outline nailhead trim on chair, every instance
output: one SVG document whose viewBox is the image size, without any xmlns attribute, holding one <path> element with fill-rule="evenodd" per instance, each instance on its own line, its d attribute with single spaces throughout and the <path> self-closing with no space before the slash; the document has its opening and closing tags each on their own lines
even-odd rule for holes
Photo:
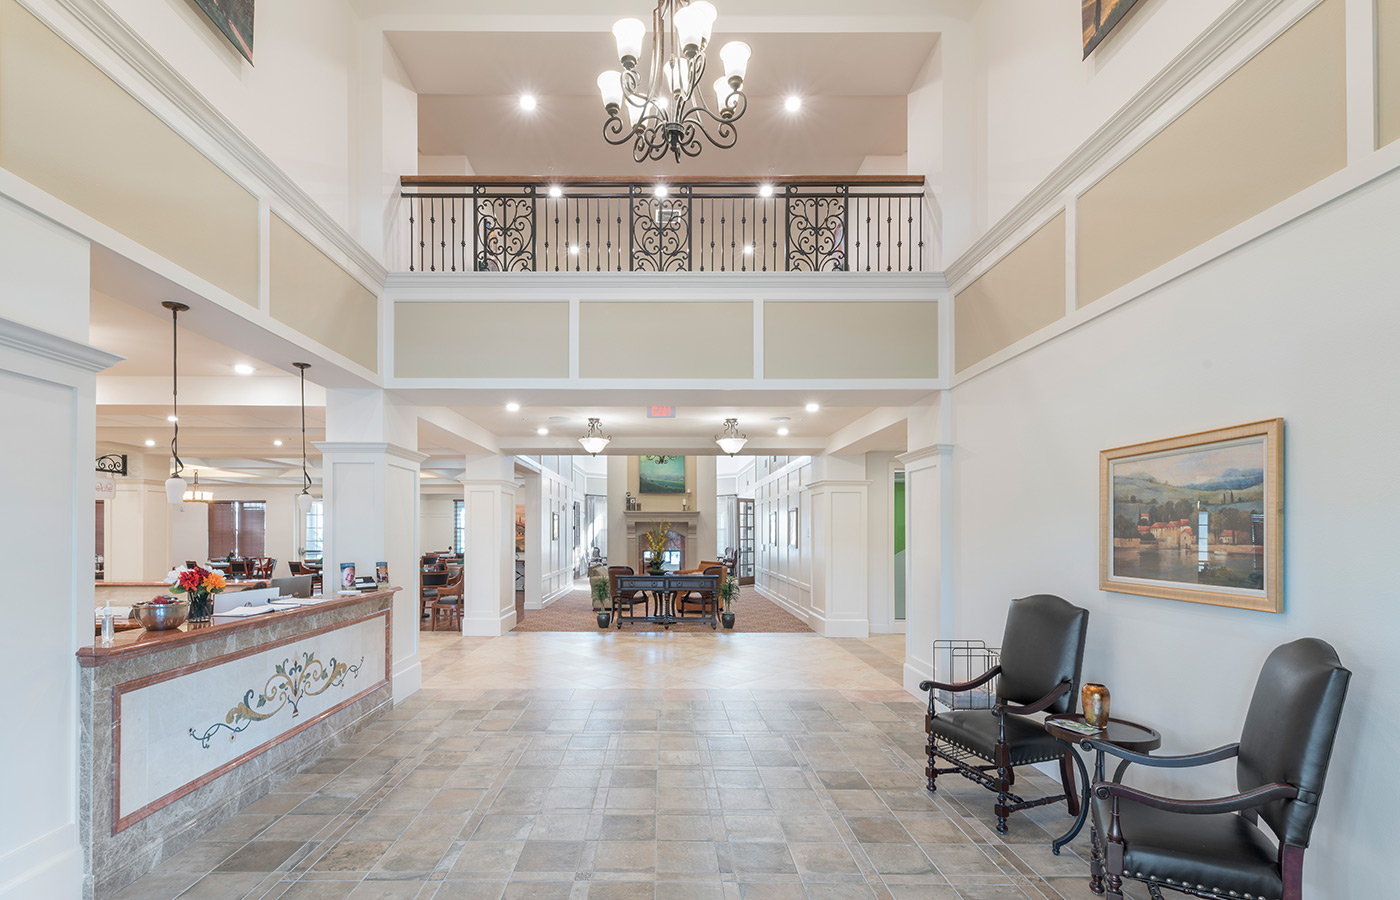
<svg viewBox="0 0 1400 900">
<path fill-rule="evenodd" d="M 1177 885 L 1173 878 L 1162 878 L 1149 874 L 1145 874 L 1139 871 L 1132 873 L 1134 878 L 1151 883 L 1169 885 Z M 1242 894 L 1231 890 L 1226 893 L 1231 897 L 1240 897 L 1244 900 L 1269 900 L 1261 896 L 1257 896 L 1247 892 Z M 1209 891 L 1218 896 L 1222 896 L 1222 891 L 1217 887 L 1208 888 L 1202 884 L 1195 884 L 1194 891 Z M 1182 882 L 1180 886 L 1184 889 L 1191 889 L 1187 882 Z"/>
<path fill-rule="evenodd" d="M 959 748 L 979 758 L 991 761 L 989 757 L 984 756 L 976 750 L 949 738 L 936 734 L 930 734 L 932 738 Z M 1058 761 L 1062 754 L 1047 756 L 1025 760 L 1016 763 L 1017 767 L 1041 762 Z"/>
</svg>

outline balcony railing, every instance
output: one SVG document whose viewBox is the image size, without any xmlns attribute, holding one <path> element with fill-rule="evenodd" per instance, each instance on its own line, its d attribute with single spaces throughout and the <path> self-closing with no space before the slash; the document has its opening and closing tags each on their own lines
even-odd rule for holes
<svg viewBox="0 0 1400 900">
<path fill-rule="evenodd" d="M 918 272 L 931 270 L 932 235 L 921 176 L 865 176 L 752 179 L 717 178 L 620 180 L 613 178 L 539 179 L 535 178 L 404 176 L 402 194 L 407 217 L 408 269 L 415 272 L 622 271 L 783 272 Z"/>
</svg>

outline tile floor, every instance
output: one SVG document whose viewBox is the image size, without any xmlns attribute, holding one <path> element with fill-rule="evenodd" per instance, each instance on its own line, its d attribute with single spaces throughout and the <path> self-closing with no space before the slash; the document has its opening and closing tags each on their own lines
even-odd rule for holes
<svg viewBox="0 0 1400 900">
<path fill-rule="evenodd" d="M 1004 840 L 992 831 L 991 794 L 956 777 L 942 779 L 936 797 L 922 791 L 922 704 L 899 689 L 903 636 L 831 641 L 814 635 L 647 635 L 518 633 L 487 640 L 423 633 L 424 688 L 382 719 L 118 895 L 123 900 L 310 900 L 987 900 L 1088 899 L 1084 835 L 1058 858 L 1049 853 L 1050 836 L 1068 822 L 1051 807 L 1017 814 Z M 1052 789 L 1053 782 L 1033 772 L 1019 784 L 1024 795 Z"/>
</svg>

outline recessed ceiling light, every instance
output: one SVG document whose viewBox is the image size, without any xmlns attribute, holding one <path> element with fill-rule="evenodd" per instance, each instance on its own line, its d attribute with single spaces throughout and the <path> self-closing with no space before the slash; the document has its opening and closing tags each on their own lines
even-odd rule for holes
<svg viewBox="0 0 1400 900">
<path fill-rule="evenodd" d="M 780 436 L 787 436 L 790 432 L 787 427 L 779 427 L 776 433 Z"/>
<path fill-rule="evenodd" d="M 769 420 L 778 423 L 784 423 L 790 421 L 790 417 L 784 416 L 777 416 L 773 417 Z"/>
<path fill-rule="evenodd" d="M 527 111 L 533 111 L 537 106 L 537 100 L 532 94 L 522 94 L 519 98 L 519 104 L 521 109 Z"/>
<path fill-rule="evenodd" d="M 557 422 L 567 422 L 568 418 L 564 416 L 551 416 L 548 421 Z"/>
<path fill-rule="evenodd" d="M 549 432 L 548 428 L 544 427 L 538 427 L 537 430 L 537 434 L 541 436 L 546 436 Z"/>
<path fill-rule="evenodd" d="M 145 442 L 145 446 L 150 447 L 154 447 L 156 444 L 155 440 L 151 439 L 147 439 Z"/>
<path fill-rule="evenodd" d="M 562 190 L 559 186 L 555 185 L 549 188 L 548 195 L 552 198 L 558 198 L 562 197 Z"/>
<path fill-rule="evenodd" d="M 660 198 L 666 198 L 669 194 L 669 189 L 665 184 L 659 183 L 654 187 L 654 196 Z"/>
<path fill-rule="evenodd" d="M 784 102 L 785 109 L 789 112 L 796 112 L 800 110 L 803 102 L 801 97 L 796 95 L 789 95 Z"/>
<path fill-rule="evenodd" d="M 810 402 L 806 404 L 805 409 L 808 412 L 817 412 L 820 408 L 819 404 L 815 402 Z"/>
<path fill-rule="evenodd" d="M 759 189 L 759 195 L 764 198 L 773 197 L 774 189 L 771 184 L 762 184 Z"/>
<path fill-rule="evenodd" d="M 167 421 L 171 423 L 175 423 L 179 421 L 176 415 L 172 415 L 167 416 Z"/>
<path fill-rule="evenodd" d="M 516 412 L 520 410 L 520 404 L 516 402 L 510 402 L 506 404 L 506 409 L 511 412 Z"/>
<path fill-rule="evenodd" d="M 745 244 L 743 248 L 743 253 L 746 255 L 752 255 L 754 250 L 753 245 L 749 244 Z"/>
<path fill-rule="evenodd" d="M 283 446 L 283 441 L 279 439 L 273 441 L 274 446 L 280 447 Z"/>
<path fill-rule="evenodd" d="M 253 366 L 246 364 L 236 364 L 233 368 L 236 373 L 240 375 L 249 375 L 253 374 L 255 370 Z"/>
</svg>

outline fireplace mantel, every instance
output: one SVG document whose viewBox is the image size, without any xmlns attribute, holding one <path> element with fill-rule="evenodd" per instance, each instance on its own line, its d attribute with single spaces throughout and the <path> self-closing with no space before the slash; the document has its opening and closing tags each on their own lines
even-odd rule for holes
<svg viewBox="0 0 1400 900">
<path fill-rule="evenodd" d="M 627 560 L 625 564 L 633 566 L 635 570 L 641 571 L 641 548 L 637 537 L 654 525 L 668 522 L 671 530 L 685 537 L 681 567 L 690 566 L 699 560 L 698 539 L 700 513 L 696 510 L 670 511 L 627 510 L 623 512 L 626 530 Z"/>
</svg>

